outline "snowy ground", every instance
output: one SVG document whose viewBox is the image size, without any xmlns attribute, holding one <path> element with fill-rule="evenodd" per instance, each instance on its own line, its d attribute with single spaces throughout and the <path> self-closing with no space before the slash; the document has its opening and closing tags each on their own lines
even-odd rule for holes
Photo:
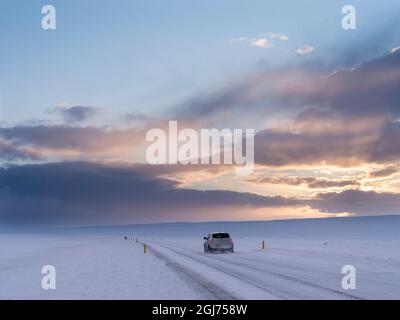
<svg viewBox="0 0 400 320">
<path fill-rule="evenodd" d="M 5 232 L 0 234 L 0 299 L 233 299 L 400 299 L 400 217 L 346 219 L 325 219 L 290 221 L 151 225 L 74 229 L 30 234 Z M 203 254 L 202 237 L 212 231 L 230 231 L 235 241 L 235 254 Z M 57 275 L 57 289 L 45 291 L 41 287 L 41 267 L 48 264 L 56 266 Z M 343 276 L 340 271 L 344 265 L 353 265 L 356 269 L 356 290 L 345 290 L 340 286 Z M 142 244 L 132 240 L 136 238 L 150 246 L 150 251 L 144 255 Z M 261 251 L 261 240 L 266 240 L 266 249 Z M 130 240 L 124 240 L 125 234 Z"/>
<path fill-rule="evenodd" d="M 188 283 L 152 254 L 143 255 L 143 247 L 131 241 L 125 241 L 121 237 L 81 236 L 24 235 L 18 234 L 0 234 L 0 299 L 183 299 L 197 299 L 202 297 Z M 44 265 L 53 265 L 56 269 L 56 290 L 43 290 L 41 286 L 42 277 L 41 270 Z"/>
</svg>

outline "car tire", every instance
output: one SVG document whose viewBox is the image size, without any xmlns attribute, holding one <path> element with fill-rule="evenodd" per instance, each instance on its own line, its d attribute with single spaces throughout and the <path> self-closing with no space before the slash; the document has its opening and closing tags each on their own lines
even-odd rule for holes
<svg viewBox="0 0 400 320">
<path fill-rule="evenodd" d="M 229 252 L 234 253 L 234 249 L 233 248 L 229 250 L 231 251 Z"/>
</svg>

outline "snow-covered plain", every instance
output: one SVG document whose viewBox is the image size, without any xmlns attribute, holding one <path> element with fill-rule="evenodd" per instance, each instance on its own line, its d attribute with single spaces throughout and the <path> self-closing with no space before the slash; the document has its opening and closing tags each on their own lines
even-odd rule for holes
<svg viewBox="0 0 400 320">
<path fill-rule="evenodd" d="M 0 299 L 7 299 L 400 299 L 400 216 L 296 220 L 262 222 L 181 223 L 62 229 L 48 231 L 22 232 L 3 231 L 0 235 Z M 226 231 L 231 233 L 235 243 L 235 254 L 204 254 L 202 237 L 211 231 Z M 41 269 L 43 265 L 55 265 L 58 287 L 54 290 L 42 290 L 41 285 Z M 341 285 L 343 275 L 341 271 L 344 265 L 353 265 L 356 269 L 356 290 L 344 290 Z M 146 243 L 151 250 L 144 255 L 142 243 Z M 266 242 L 266 250 L 261 250 L 261 240 Z"/>
<path fill-rule="evenodd" d="M 132 241 L 127 241 L 119 237 L 92 235 L 85 236 L 78 235 L 0 234 L 0 299 L 182 299 L 198 299 L 199 295 L 192 287 L 152 254 L 144 255 L 142 246 Z M 42 276 L 41 270 L 44 265 L 53 265 L 56 269 L 56 290 L 43 290 L 41 286 Z"/>
</svg>

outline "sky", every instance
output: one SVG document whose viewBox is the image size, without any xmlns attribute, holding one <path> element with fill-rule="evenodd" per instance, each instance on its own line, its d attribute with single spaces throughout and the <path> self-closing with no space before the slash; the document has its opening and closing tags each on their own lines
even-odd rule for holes
<svg viewBox="0 0 400 320">
<path fill-rule="evenodd" d="M 400 0 L 385 0 L 374 3 L 363 1 L 178 1 L 96 0 L 42 1 L 2 1 L 0 15 L 0 221 L 4 225 L 64 225 L 113 224 L 176 221 L 253 220 L 398 214 L 400 202 L 399 126 L 400 44 Z M 146 133 L 153 128 L 167 128 L 169 120 L 177 120 L 183 128 L 250 128 L 255 130 L 255 170 L 251 176 L 238 177 L 231 165 L 151 165 L 146 162 Z M 342 29 L 342 6 L 352 4 L 356 10 L 356 30 Z M 56 30 L 45 30 L 41 27 L 44 5 L 53 5 L 56 10 Z"/>
</svg>

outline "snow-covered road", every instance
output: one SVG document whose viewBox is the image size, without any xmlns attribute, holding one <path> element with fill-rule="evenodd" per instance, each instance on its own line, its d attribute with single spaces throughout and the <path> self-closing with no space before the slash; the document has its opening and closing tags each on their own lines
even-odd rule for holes
<svg viewBox="0 0 400 320">
<path fill-rule="evenodd" d="M 178 240 L 149 241 L 150 246 L 156 255 L 169 263 L 173 262 L 175 270 L 187 274 L 191 274 L 197 284 L 215 291 L 215 298 L 264 299 L 398 299 L 400 295 L 400 261 L 392 256 L 386 257 L 376 257 L 363 254 L 357 254 L 357 245 L 362 243 L 355 240 L 347 242 L 347 252 L 337 253 L 339 244 L 332 248 L 327 244 L 314 240 L 307 244 L 300 245 L 294 241 L 284 242 L 285 246 L 270 247 L 263 251 L 257 248 L 256 240 L 239 240 L 239 249 L 233 254 L 205 254 L 201 251 L 202 247 L 200 241 L 187 239 Z M 342 267 L 349 264 L 354 265 L 357 271 L 357 290 L 344 290 L 341 285 L 344 276 L 341 272 Z M 352 253 L 351 247 L 355 249 Z"/>
</svg>

